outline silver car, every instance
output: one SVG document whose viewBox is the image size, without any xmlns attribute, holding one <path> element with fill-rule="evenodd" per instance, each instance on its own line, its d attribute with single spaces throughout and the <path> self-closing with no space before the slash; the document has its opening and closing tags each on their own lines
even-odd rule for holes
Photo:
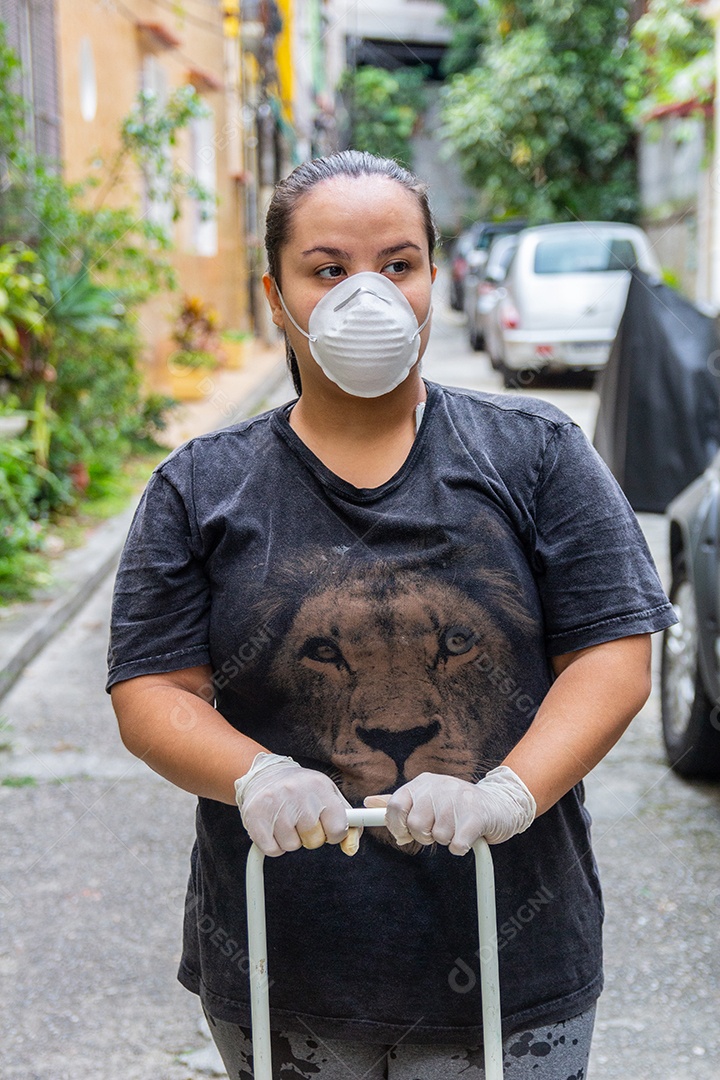
<svg viewBox="0 0 720 1080">
<path fill-rule="evenodd" d="M 629 271 L 635 266 L 651 275 L 659 275 L 660 268 L 645 232 L 632 225 L 608 222 L 575 222 L 540 226 L 524 230 L 521 234 L 497 310 L 500 333 L 498 364 L 504 374 L 506 385 L 515 385 L 518 372 L 597 370 L 605 365 L 624 309 L 630 277 Z"/>
<path fill-rule="evenodd" d="M 472 286 L 466 286 L 466 306 L 469 343 L 474 350 L 487 349 L 491 356 L 497 353 L 497 346 L 493 347 L 497 334 L 496 323 L 493 317 L 494 310 L 504 294 L 501 288 L 518 243 L 518 234 L 497 236 L 490 248 L 482 276 L 474 280 Z"/>
</svg>

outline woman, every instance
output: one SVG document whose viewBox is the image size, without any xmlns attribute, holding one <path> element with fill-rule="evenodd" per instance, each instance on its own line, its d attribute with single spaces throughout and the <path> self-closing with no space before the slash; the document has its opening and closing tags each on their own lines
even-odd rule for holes
<svg viewBox="0 0 720 1080">
<path fill-rule="evenodd" d="M 472 859 L 460 858 L 480 834 L 494 842 L 506 1071 L 511 1080 L 578 1080 L 585 1076 L 596 1000 L 601 990 L 601 900 L 581 780 L 610 749 L 650 693 L 650 634 L 674 621 L 635 519 L 606 469 L 569 418 L 542 401 L 448 389 L 422 381 L 419 367 L 430 331 L 434 230 L 423 186 L 393 162 L 349 151 L 302 165 L 277 188 L 267 219 L 268 274 L 263 278 L 274 321 L 285 333 L 298 401 L 179 448 L 155 471 L 131 530 L 117 580 L 109 681 L 124 743 L 155 770 L 200 798 L 179 980 L 200 996 L 231 1078 L 252 1076 L 242 873 L 251 837 L 272 857 L 265 870 L 276 1075 L 426 1080 L 462 1073 L 469 1080 L 483 1077 Z M 362 841 L 347 828 L 344 808 L 364 802 L 388 804 L 388 826 Z"/>
</svg>

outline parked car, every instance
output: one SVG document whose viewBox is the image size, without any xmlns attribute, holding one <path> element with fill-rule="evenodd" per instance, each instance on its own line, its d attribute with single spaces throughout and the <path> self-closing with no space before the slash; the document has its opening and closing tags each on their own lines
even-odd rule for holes
<svg viewBox="0 0 720 1080">
<path fill-rule="evenodd" d="M 719 453 L 703 475 L 686 488 L 668 507 L 672 577 L 670 596 L 679 621 L 663 632 L 661 682 L 662 729 L 668 760 L 675 771 L 686 777 L 720 778 L 720 457 Z"/>
<path fill-rule="evenodd" d="M 646 235 L 641 229 L 627 224 L 607 222 L 573 222 L 538 226 L 523 231 L 504 286 L 505 292 L 498 310 L 500 329 L 500 354 L 497 358 L 508 386 L 514 382 L 518 372 L 539 371 L 597 370 L 605 365 L 623 311 L 630 279 L 629 269 L 636 266 L 652 275 L 659 276 L 660 268 Z"/>
<path fill-rule="evenodd" d="M 460 234 L 452 249 L 451 262 L 450 305 L 455 310 L 461 311 L 465 309 L 467 279 L 473 275 L 480 276 L 487 260 L 489 248 L 494 238 L 502 234 L 518 232 L 526 223 L 518 220 L 508 220 L 499 222 L 477 222 Z"/>
<path fill-rule="evenodd" d="M 450 257 L 450 293 L 449 297 L 450 305 L 453 310 L 462 311 L 464 307 L 464 282 L 468 267 L 467 257 L 474 247 L 482 226 L 482 222 L 477 222 L 460 233 L 452 245 Z"/>
<path fill-rule="evenodd" d="M 497 333 L 497 324 L 493 317 L 498 302 L 504 295 L 502 287 L 511 261 L 518 244 L 518 234 L 503 234 L 495 236 L 490 246 L 484 270 L 481 276 L 468 280 L 466 286 L 466 306 L 469 343 L 473 349 L 478 351 L 487 348 L 489 352 L 497 354 L 497 347 L 494 343 Z"/>
</svg>

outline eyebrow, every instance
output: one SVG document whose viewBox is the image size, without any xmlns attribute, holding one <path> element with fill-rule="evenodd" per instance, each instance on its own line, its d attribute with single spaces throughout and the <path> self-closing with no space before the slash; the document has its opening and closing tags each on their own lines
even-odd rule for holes
<svg viewBox="0 0 720 1080">
<path fill-rule="evenodd" d="M 303 257 L 307 257 L 319 253 L 325 254 L 331 257 L 350 259 L 351 257 L 347 251 L 338 248 L 319 245 L 301 252 Z M 406 249 L 411 248 L 420 252 L 422 250 L 420 246 L 410 241 L 405 241 L 398 244 L 387 247 L 381 250 L 377 253 L 379 257 L 385 257 L 399 252 Z"/>
</svg>

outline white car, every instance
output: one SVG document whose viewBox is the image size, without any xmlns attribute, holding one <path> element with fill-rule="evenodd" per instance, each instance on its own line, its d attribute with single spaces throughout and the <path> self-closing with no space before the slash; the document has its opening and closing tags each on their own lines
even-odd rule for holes
<svg viewBox="0 0 720 1080">
<path fill-rule="evenodd" d="M 641 229 L 628 224 L 608 222 L 573 222 L 540 226 L 524 230 L 519 236 L 517 248 L 504 283 L 504 292 L 495 313 L 500 330 L 497 364 L 503 372 L 506 385 L 516 385 L 518 372 L 597 370 L 605 366 L 625 305 L 631 269 L 636 266 L 649 274 L 659 276 L 660 268 L 647 236 Z"/>
<path fill-rule="evenodd" d="M 502 287 L 510 263 L 517 247 L 518 234 L 504 234 L 497 237 L 490 246 L 486 264 L 481 277 L 473 279 L 471 285 L 466 285 L 467 304 L 466 309 L 469 342 L 473 350 L 480 351 L 485 347 L 492 358 L 493 350 L 493 343 L 497 335 L 495 321 L 492 317 L 496 306 L 504 294 Z"/>
</svg>

